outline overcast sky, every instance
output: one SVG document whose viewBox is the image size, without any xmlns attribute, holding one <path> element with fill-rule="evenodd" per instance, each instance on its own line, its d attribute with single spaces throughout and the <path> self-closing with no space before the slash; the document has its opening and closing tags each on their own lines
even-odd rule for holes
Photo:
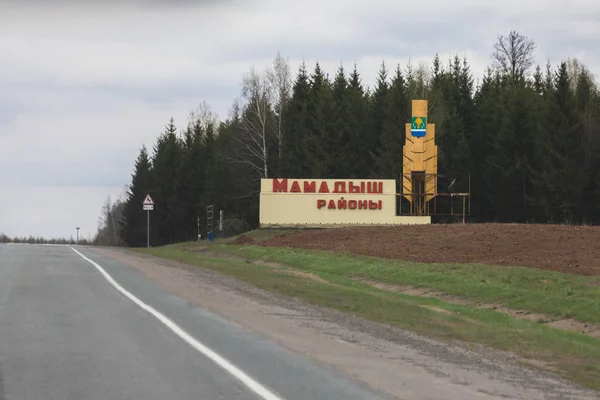
<svg viewBox="0 0 600 400">
<path fill-rule="evenodd" d="M 508 0 L 489 2 L 479 0 L 363 1 L 320 0 L 290 1 L 115 0 L 101 1 L 0 0 L 0 231 L 10 235 L 42 235 L 48 237 L 70 237 L 80 225 L 82 234 L 89 237 L 95 232 L 101 207 L 107 196 L 118 197 L 129 182 L 135 158 L 143 144 L 150 147 L 172 115 L 182 128 L 190 111 L 205 101 L 224 119 L 233 100 L 239 93 L 240 79 L 253 65 L 260 69 L 271 63 L 278 51 L 290 61 L 294 74 L 303 58 L 311 70 L 317 60 L 332 75 L 341 61 L 349 69 L 356 61 L 364 83 L 372 85 L 382 59 L 392 68 L 397 64 L 430 62 L 437 51 L 444 60 L 456 54 L 467 57 L 476 77 L 481 77 L 498 34 L 506 34 L 513 28 L 537 42 L 537 59 L 543 66 L 549 60 L 554 65 L 568 57 L 576 57 L 599 75 L 600 2 L 596 0 Z"/>
</svg>

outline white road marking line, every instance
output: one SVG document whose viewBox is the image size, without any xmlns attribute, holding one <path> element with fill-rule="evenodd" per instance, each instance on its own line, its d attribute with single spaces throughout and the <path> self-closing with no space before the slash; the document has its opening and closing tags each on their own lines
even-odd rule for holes
<svg viewBox="0 0 600 400">
<path fill-rule="evenodd" d="M 97 263 L 82 254 L 71 246 L 71 249 L 85 260 L 92 264 L 116 289 L 140 307 L 155 317 L 195 349 L 213 361 L 240 381 L 252 391 L 261 397 L 265 400 L 282 400 L 282 399 L 221 356 L 201 343 L 168 318 L 147 304 L 140 300 L 121 286 Z"/>
</svg>

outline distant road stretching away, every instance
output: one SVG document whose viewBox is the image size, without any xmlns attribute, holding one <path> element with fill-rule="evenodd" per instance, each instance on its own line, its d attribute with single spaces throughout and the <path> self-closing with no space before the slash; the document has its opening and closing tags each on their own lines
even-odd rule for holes
<svg viewBox="0 0 600 400">
<path fill-rule="evenodd" d="M 267 339 L 158 288 L 148 279 L 120 262 L 103 258 L 88 250 L 63 246 L 0 245 L 0 400 L 105 400 L 109 399 L 206 400 L 260 399 L 277 400 L 322 400 L 326 399 L 363 400 L 385 398 L 334 372 L 290 351 Z"/>
</svg>

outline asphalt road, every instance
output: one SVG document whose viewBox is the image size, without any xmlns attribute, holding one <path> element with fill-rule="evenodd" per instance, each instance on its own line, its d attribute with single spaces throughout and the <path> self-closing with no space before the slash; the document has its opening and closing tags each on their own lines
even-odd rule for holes
<svg viewBox="0 0 600 400">
<path fill-rule="evenodd" d="M 205 399 L 209 400 L 258 399 L 281 400 L 326 399 L 363 400 L 383 398 L 332 370 L 290 351 L 263 337 L 162 290 L 131 268 L 119 262 L 79 248 L 75 251 L 70 247 L 22 245 L 0 245 L 0 400 L 62 400 L 125 399 L 164 400 Z"/>
</svg>

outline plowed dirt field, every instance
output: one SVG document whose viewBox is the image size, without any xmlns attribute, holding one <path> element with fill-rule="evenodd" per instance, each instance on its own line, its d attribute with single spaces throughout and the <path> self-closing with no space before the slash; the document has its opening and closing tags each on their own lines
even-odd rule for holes
<svg viewBox="0 0 600 400">
<path fill-rule="evenodd" d="M 347 252 L 355 254 L 430 263 L 476 263 L 496 265 L 522 266 L 582 275 L 600 275 L 600 226 L 531 225 L 519 224 L 455 224 L 441 225 L 339 228 L 330 229 L 299 231 L 269 239 L 259 243 L 264 246 L 270 246 Z"/>
</svg>

